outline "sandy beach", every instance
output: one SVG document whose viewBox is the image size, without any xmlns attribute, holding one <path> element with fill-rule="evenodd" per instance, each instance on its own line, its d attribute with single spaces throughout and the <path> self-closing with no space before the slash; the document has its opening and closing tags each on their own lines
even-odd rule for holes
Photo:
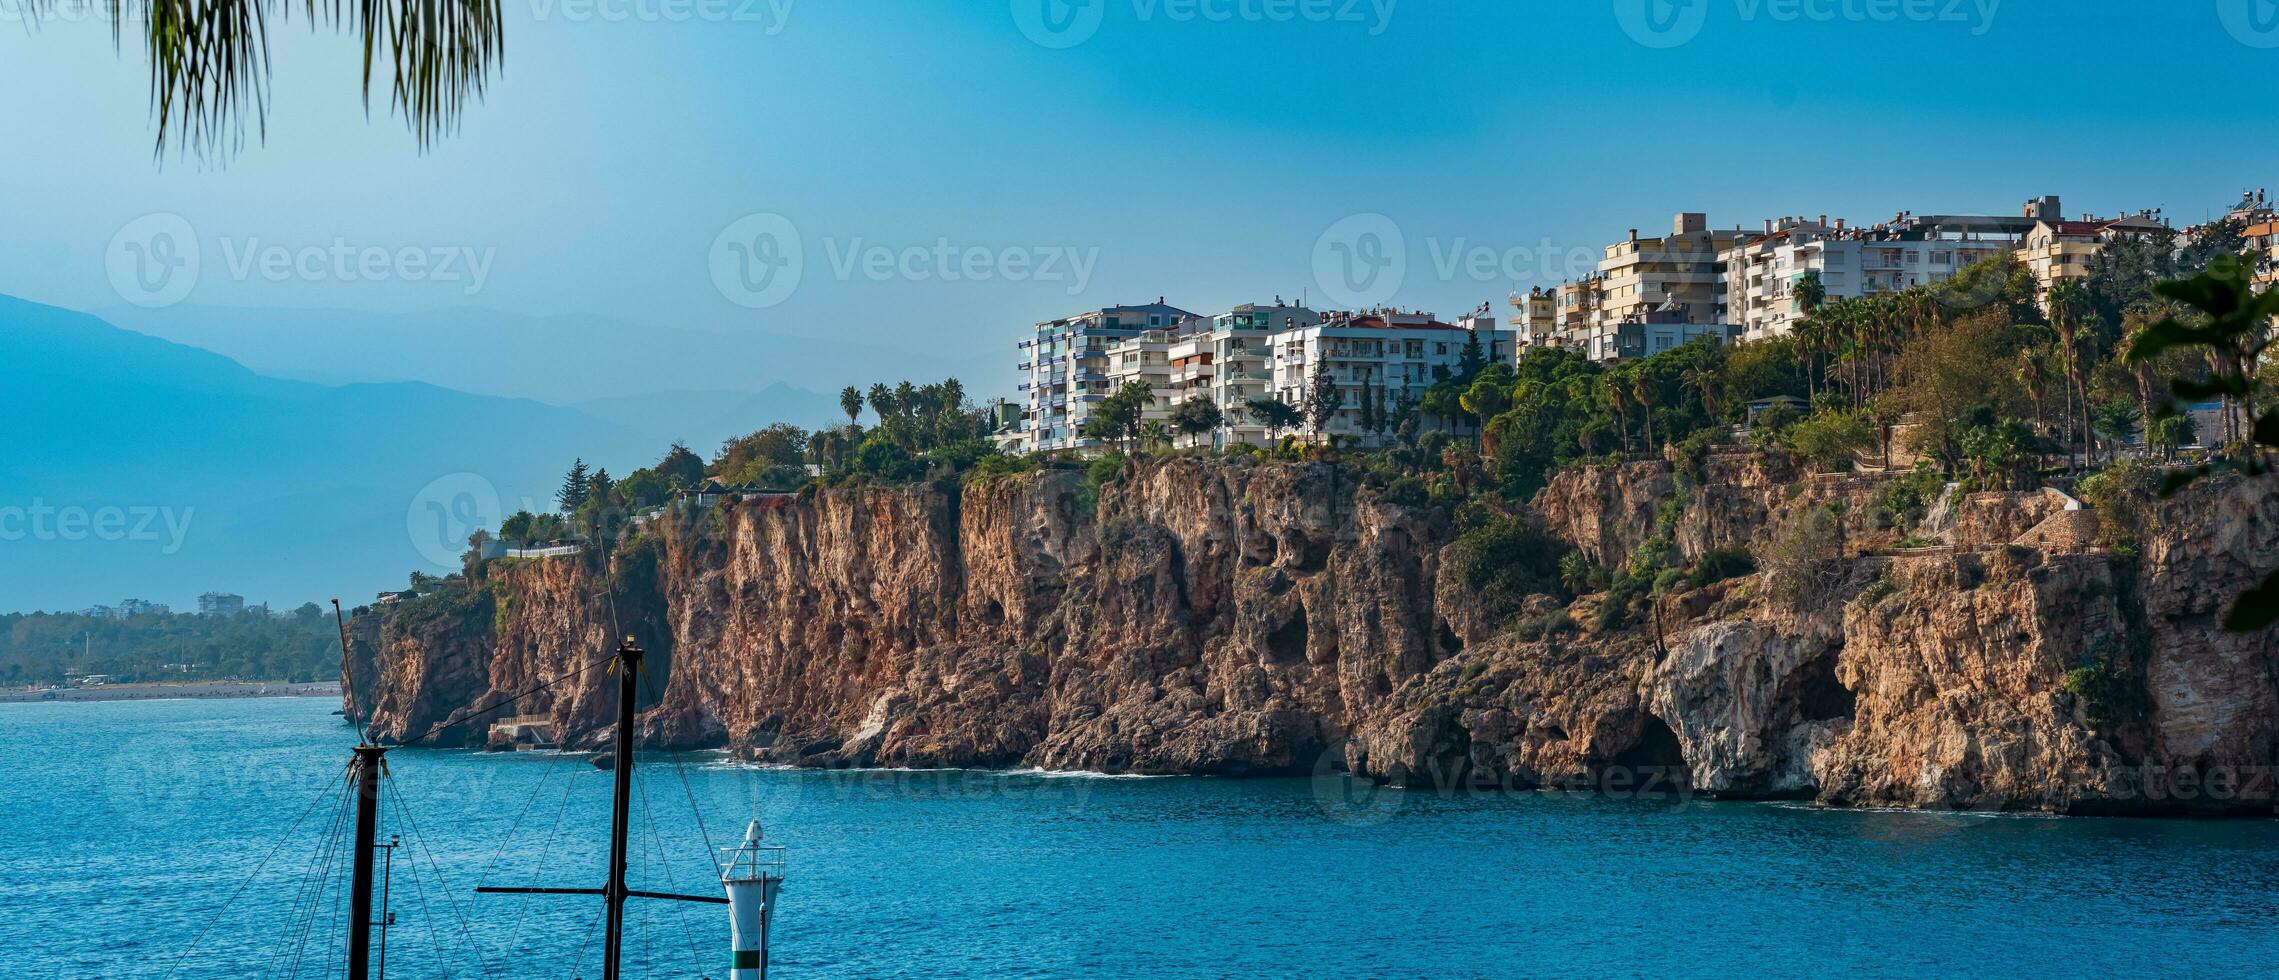
<svg viewBox="0 0 2279 980">
<path fill-rule="evenodd" d="M 339 682 L 277 683 L 218 681 L 214 682 L 117 684 L 91 687 L 39 690 L 18 688 L 0 689 L 0 703 L 182 699 L 223 699 L 277 697 L 339 697 Z"/>
</svg>

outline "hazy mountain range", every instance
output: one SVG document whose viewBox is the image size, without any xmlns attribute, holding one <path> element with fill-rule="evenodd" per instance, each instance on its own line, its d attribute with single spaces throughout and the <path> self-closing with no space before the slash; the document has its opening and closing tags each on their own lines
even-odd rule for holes
<svg viewBox="0 0 2279 980">
<path fill-rule="evenodd" d="M 549 319 L 548 334 L 522 320 L 494 335 L 462 326 L 458 334 L 486 338 L 445 347 L 453 317 L 341 316 L 335 327 L 293 340 L 280 320 L 263 320 L 241 335 L 226 329 L 226 311 L 187 311 L 176 334 L 222 341 L 265 367 L 261 372 L 220 353 L 129 330 L 87 314 L 0 296 L 0 554 L 0 609 L 72 609 L 134 596 L 186 607 L 197 593 L 216 589 L 285 605 L 337 595 L 350 604 L 402 583 L 411 569 L 447 570 L 467 530 L 527 502 L 546 505 L 575 456 L 622 474 L 652 461 L 676 438 L 708 455 L 721 439 L 781 419 L 812 425 L 839 417 L 835 399 L 776 382 L 735 388 L 727 358 L 704 356 L 720 335 L 631 334 L 605 320 L 574 329 Z M 318 383 L 328 364 L 337 375 L 392 380 Z M 532 372 L 529 359 L 554 357 L 560 368 Z M 542 375 L 549 400 L 537 400 L 528 378 Z M 518 370 L 497 371 L 498 358 L 520 356 Z M 172 310 L 137 316 L 138 324 L 166 320 Z"/>
</svg>

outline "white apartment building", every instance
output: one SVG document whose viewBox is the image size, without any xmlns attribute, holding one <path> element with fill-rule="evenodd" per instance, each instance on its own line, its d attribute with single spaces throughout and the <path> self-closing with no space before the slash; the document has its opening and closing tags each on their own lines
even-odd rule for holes
<svg viewBox="0 0 2279 980">
<path fill-rule="evenodd" d="M 1026 452 L 1074 449 L 1097 444 L 1078 435 L 1091 406 L 1105 399 L 1114 389 L 1109 374 L 1109 348 L 1114 342 L 1138 337 L 1143 332 L 1175 330 L 1195 315 L 1165 304 L 1160 297 L 1155 303 L 1105 308 L 1036 324 L 1033 336 L 1017 343 L 1025 359 L 1017 367 L 1028 376 L 1019 386 L 1027 416 L 1018 428 L 999 433 L 998 443 L 1009 451 Z"/>
<path fill-rule="evenodd" d="M 2026 232 L 2040 219 L 2031 217 L 1939 216 L 1920 218 L 1901 213 L 1892 223 L 1865 228 L 1849 228 L 1844 219 L 1785 217 L 1767 221 L 1764 231 L 1728 248 L 1725 254 L 1726 307 L 1744 342 L 1786 335 L 1807 315 L 1796 296 L 1795 285 L 1809 275 L 1817 275 L 1826 300 L 1874 296 L 1943 281 L 1973 263 L 2014 253 Z"/>
<path fill-rule="evenodd" d="M 1476 332 L 1488 363 L 1516 364 L 1522 340 L 1520 332 L 1501 326 L 1486 310 L 1452 323 L 1438 321 L 1431 313 L 1379 310 L 1360 313 L 1334 313 L 1312 325 L 1273 334 L 1270 370 L 1272 397 L 1303 412 L 1309 404 L 1316 365 L 1325 364 L 1340 397 L 1340 408 L 1321 432 L 1305 426 L 1301 433 L 1319 439 L 1327 434 L 1373 446 L 1381 439 L 1361 426 L 1361 401 L 1365 392 L 1378 399 L 1380 410 L 1419 401 L 1427 387 L 1456 371 L 1467 343 Z"/>
</svg>

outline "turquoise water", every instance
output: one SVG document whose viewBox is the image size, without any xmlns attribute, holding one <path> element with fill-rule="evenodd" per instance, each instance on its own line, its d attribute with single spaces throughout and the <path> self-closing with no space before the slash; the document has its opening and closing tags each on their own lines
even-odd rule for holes
<svg viewBox="0 0 2279 980">
<path fill-rule="evenodd" d="M 774 977 L 1429 977 L 1897 974 L 1948 976 L 2050 974 L 2267 975 L 2279 946 L 2279 822 L 2207 823 L 1822 811 L 1786 805 L 1379 792 L 1338 781 L 1098 778 L 962 772 L 811 773 L 742 768 L 702 755 L 644 757 L 635 887 L 710 893 L 703 833 L 725 845 L 755 813 L 792 858 L 777 927 Z M 0 705 L 0 977 L 287 977 L 300 944 L 299 976 L 338 975 L 339 892 L 298 893 L 344 795 L 333 791 L 352 739 L 326 700 Z M 598 885 L 607 821 L 608 778 L 575 757 L 396 750 L 387 830 L 399 834 L 388 967 L 390 977 L 598 977 L 598 899 L 473 896 L 475 884 Z M 628 976 L 723 977 L 727 928 L 720 907 L 635 901 Z"/>
</svg>

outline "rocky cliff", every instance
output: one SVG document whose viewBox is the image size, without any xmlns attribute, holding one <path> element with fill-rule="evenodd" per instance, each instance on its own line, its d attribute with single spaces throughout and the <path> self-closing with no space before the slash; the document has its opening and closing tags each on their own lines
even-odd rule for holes
<svg viewBox="0 0 2279 980">
<path fill-rule="evenodd" d="M 2229 597 L 2279 561 L 2279 503 L 2258 483 L 2214 482 L 2145 511 L 2136 554 L 2093 550 L 2094 518 L 2055 494 L 1992 495 L 1953 501 L 1945 547 L 1908 549 L 1873 477 L 1804 477 L 1776 459 L 1713 456 L 1699 473 L 1646 462 L 1561 473 L 1530 507 L 1531 518 L 1597 564 L 1612 565 L 1659 536 L 1687 562 L 1732 547 L 1772 554 L 1799 514 L 1835 514 L 1833 553 L 1729 580 L 1667 587 L 1632 624 L 1593 615 L 1603 596 L 1488 603 L 1449 570 L 1452 519 L 1344 466 L 1177 459 L 1143 463 L 1097 488 L 1076 471 L 1044 471 L 969 484 L 815 491 L 666 516 L 620 546 L 606 570 L 590 557 L 488 562 L 467 589 L 356 619 L 345 673 L 347 709 L 384 737 L 479 745 L 496 714 L 545 715 L 572 744 L 593 743 L 614 698 L 597 662 L 625 634 L 650 650 L 643 730 L 653 745 L 724 746 L 754 758 L 808 765 L 976 766 L 1231 774 L 1349 771 L 1403 784 L 1634 787 L 1655 782 L 1733 797 L 1799 797 L 1839 804 L 2104 812 L 2270 811 L 2279 740 L 2279 661 L 2271 635 L 2226 636 L 2213 625 Z"/>
</svg>

